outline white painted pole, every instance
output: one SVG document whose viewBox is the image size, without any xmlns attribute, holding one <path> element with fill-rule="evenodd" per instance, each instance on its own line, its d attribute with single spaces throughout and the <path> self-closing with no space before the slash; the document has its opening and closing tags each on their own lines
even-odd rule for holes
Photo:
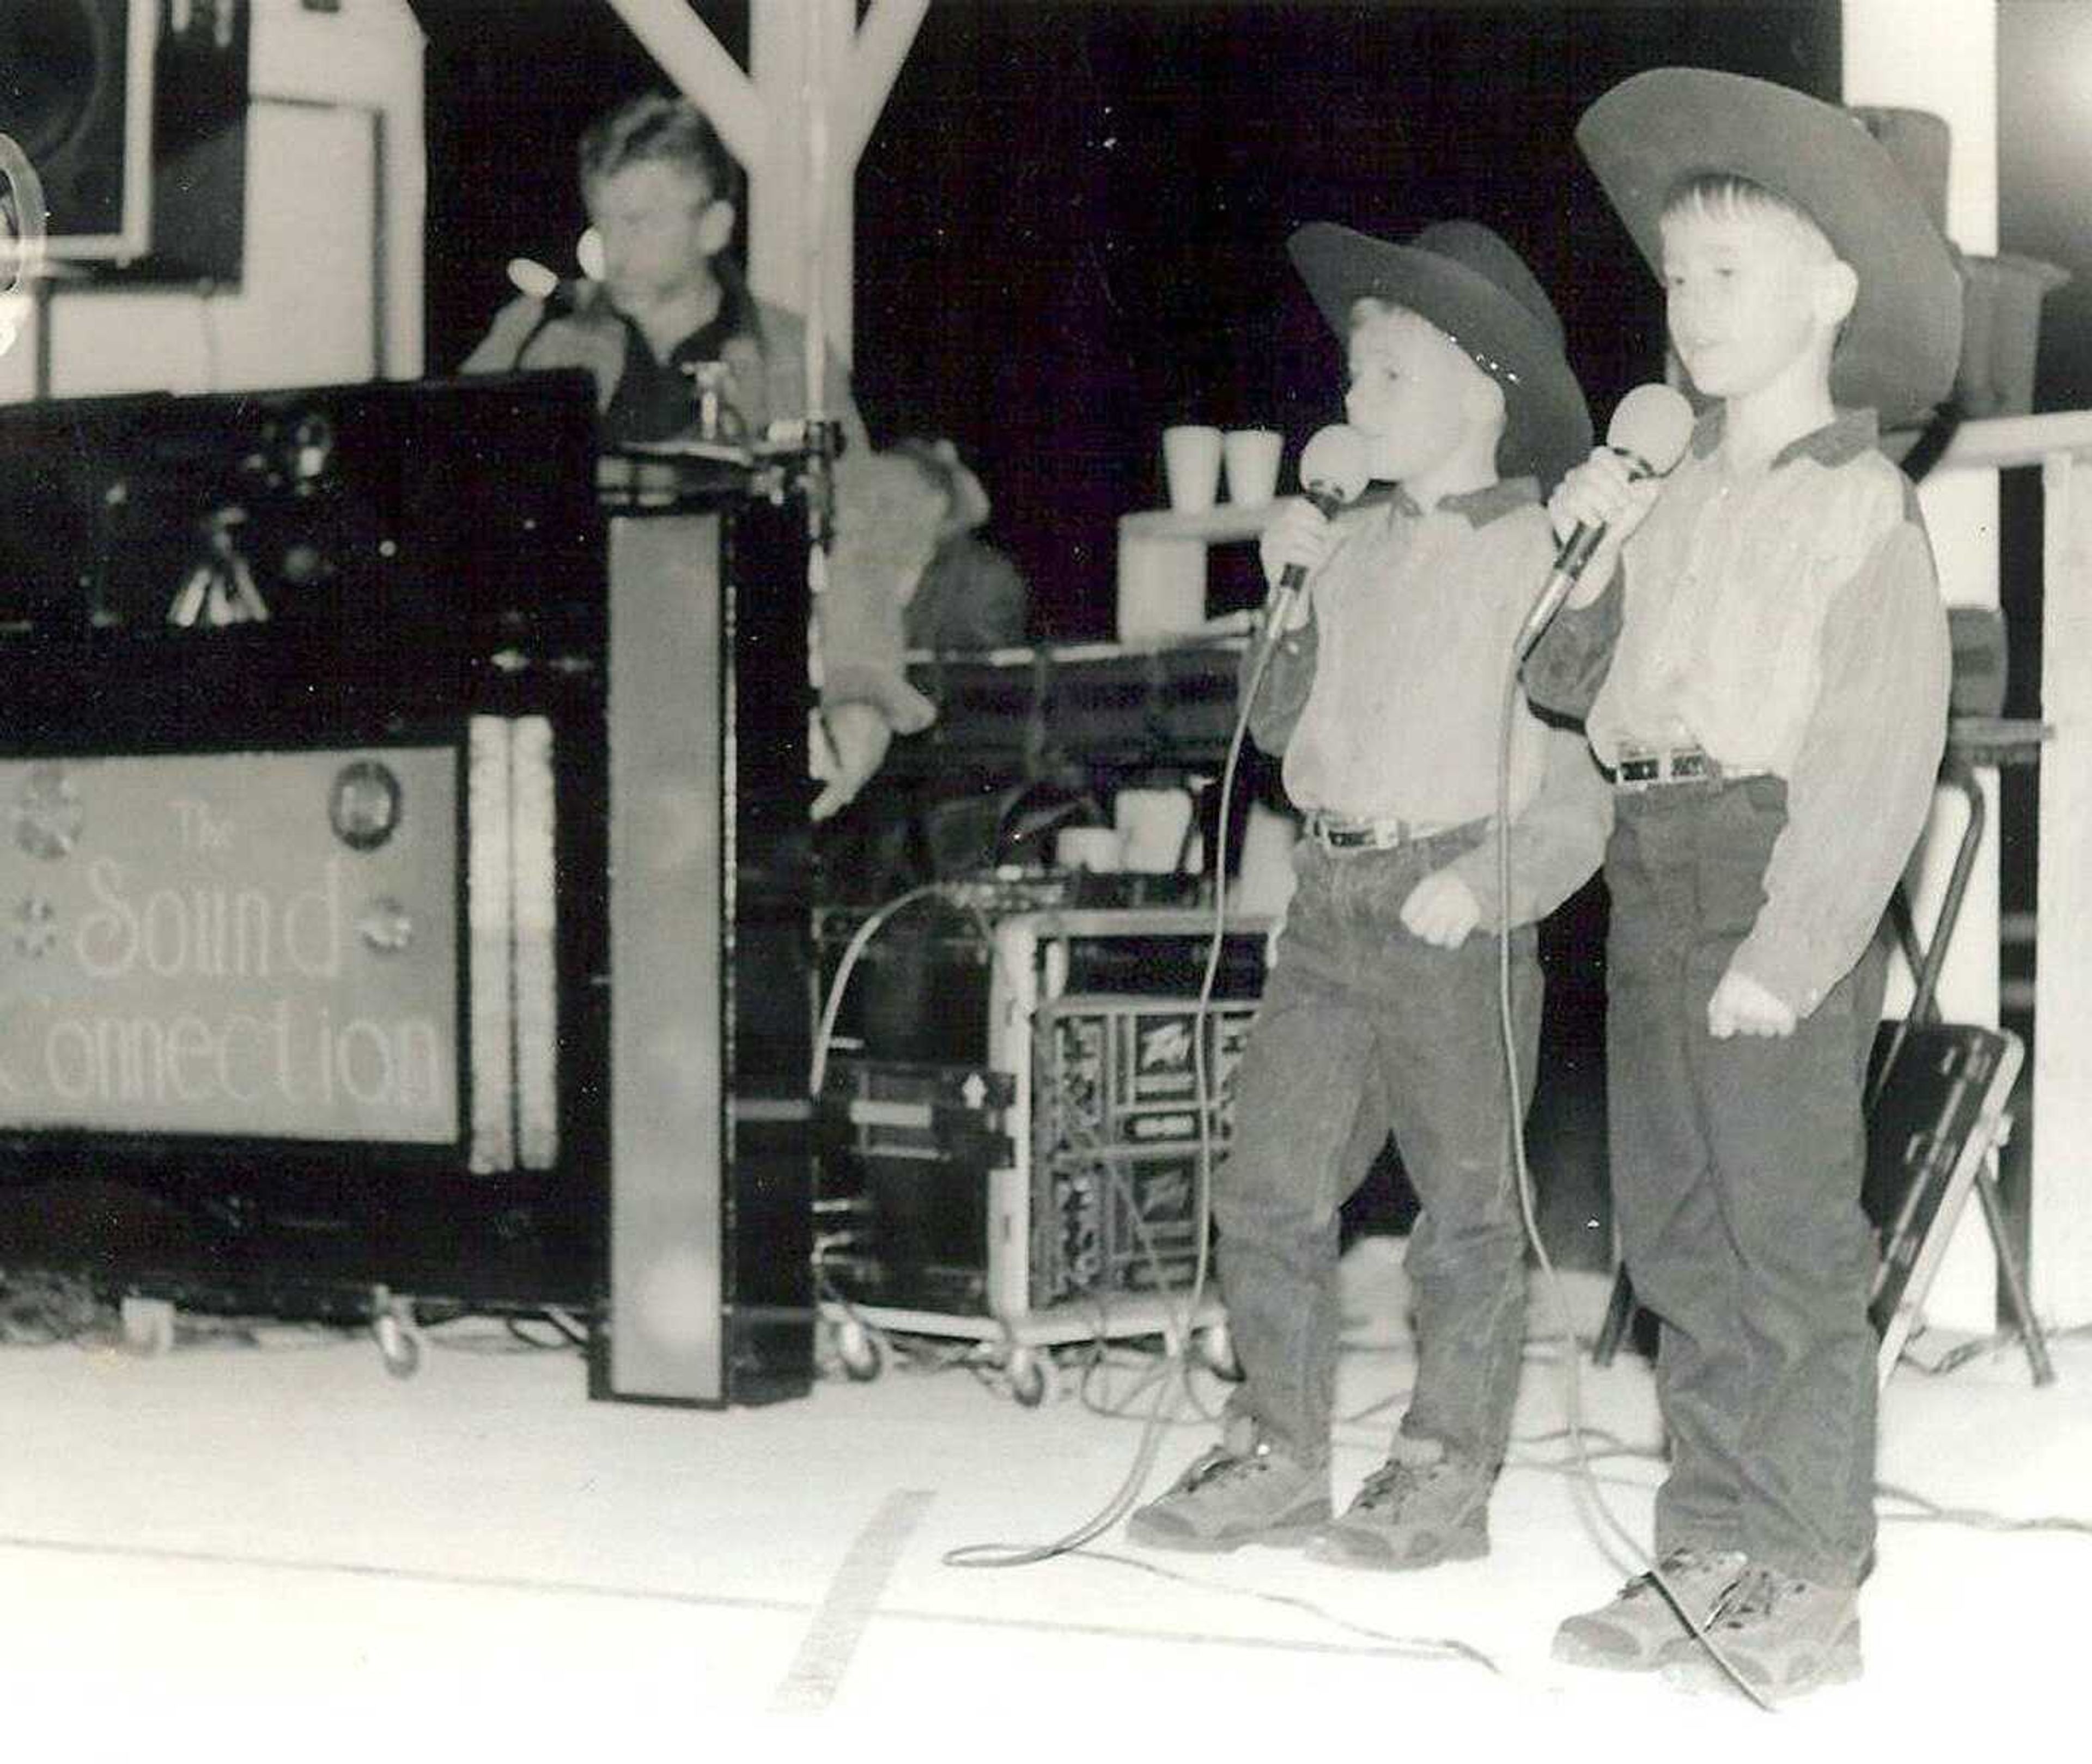
<svg viewBox="0 0 2092 1764">
<path fill-rule="evenodd" d="M 2092 990 L 2086 984 L 2092 971 L 2092 452 L 2051 454 L 2043 463 L 2044 516 L 2042 708 L 2055 733 L 2042 751 L 2038 829 L 2035 1075 L 2029 1282 L 2035 1313 L 2052 1328 L 2074 1328 L 2092 1321 Z"/>
<path fill-rule="evenodd" d="M 801 102 L 806 130 L 806 192 L 802 211 L 805 228 L 803 285 L 806 292 L 805 339 L 807 415 L 810 420 L 825 415 L 828 304 L 826 241 L 830 221 L 828 192 L 830 126 L 827 55 L 832 6 L 823 4 L 806 33 Z"/>
<path fill-rule="evenodd" d="M 1848 104 L 1891 106 L 1929 111 L 1946 119 L 1952 136 L 1947 214 L 1948 236 L 1970 253 L 1994 254 L 1998 235 L 1995 0 L 1843 0 L 1843 99 Z M 1999 487 L 1995 468 L 1943 466 L 1920 486 L 1920 501 L 1939 565 L 1943 595 L 1951 604 L 1995 607 L 1999 603 Z M 1947 1020 L 1995 1026 L 1999 1005 L 1999 842 L 1996 768 L 1982 767 L 1977 775 L 1986 802 L 1986 826 L 1941 975 L 1938 999 Z M 1996 1265 L 1981 1209 L 1969 1208 L 1929 1290 L 1926 1317 L 1937 1326 L 1987 1334 L 1997 1318 Z M 1941 793 L 1917 868 L 1913 903 L 1921 934 L 1933 926 L 1968 813 L 1959 793 Z M 1898 974 L 1887 1005 L 1891 1015 L 1907 1009 L 1912 994 L 1907 975 Z"/>
</svg>

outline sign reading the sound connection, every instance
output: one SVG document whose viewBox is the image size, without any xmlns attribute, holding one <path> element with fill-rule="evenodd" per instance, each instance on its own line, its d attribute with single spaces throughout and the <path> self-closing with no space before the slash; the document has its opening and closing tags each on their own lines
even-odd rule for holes
<svg viewBox="0 0 2092 1764">
<path fill-rule="evenodd" d="M 403 1143 L 452 1144 L 460 1132 L 458 757 L 455 748 L 383 749 L 0 762 L 0 1126 Z"/>
</svg>

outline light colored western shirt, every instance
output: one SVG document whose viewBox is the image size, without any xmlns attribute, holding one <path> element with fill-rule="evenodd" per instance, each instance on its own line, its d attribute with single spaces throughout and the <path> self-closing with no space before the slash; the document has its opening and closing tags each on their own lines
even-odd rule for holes
<svg viewBox="0 0 2092 1764">
<path fill-rule="evenodd" d="M 1533 480 L 1521 478 L 1444 499 L 1426 512 L 1398 486 L 1392 499 L 1351 509 L 1338 517 L 1339 545 L 1308 584 L 1312 618 L 1277 644 L 1250 717 L 1259 746 L 1283 756 L 1282 780 L 1295 806 L 1356 819 L 1400 819 L 1446 827 L 1495 816 L 1499 737 L 1517 634 L 1554 558 L 1555 544 Z M 1577 734 L 1543 724 L 1513 687 L 1509 793 L 1512 926 L 1549 913 L 1597 870 L 1610 826 L 1610 793 Z M 1488 927 L 1502 927 L 1494 841 L 1486 840 L 1449 867 L 1470 886 Z"/>
<path fill-rule="evenodd" d="M 1525 678 L 1536 702 L 1586 719 L 1592 749 L 1610 767 L 1627 750 L 1700 746 L 1728 773 L 1770 773 L 1786 780 L 1787 820 L 1767 863 L 1764 906 L 1731 964 L 1806 1015 L 1863 953 L 1924 824 L 1943 749 L 1952 668 L 1948 629 L 1930 544 L 1909 480 L 1878 450 L 1874 414 L 1856 411 L 1790 444 L 1763 467 L 1731 472 L 1720 452 L 1723 412 L 1718 407 L 1700 422 L 1688 453 L 1627 545 L 1616 579 L 1590 607 L 1563 614 L 1535 651 Z"/>
</svg>

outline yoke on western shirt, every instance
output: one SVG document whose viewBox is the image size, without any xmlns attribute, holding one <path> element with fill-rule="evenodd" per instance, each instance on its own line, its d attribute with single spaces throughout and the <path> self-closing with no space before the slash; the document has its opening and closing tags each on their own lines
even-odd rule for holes
<svg viewBox="0 0 2092 1764">
<path fill-rule="evenodd" d="M 1764 906 L 1732 964 L 1805 1015 L 1863 953 L 1926 819 L 1945 738 L 1952 654 L 1930 546 L 1909 480 L 1878 451 L 1873 413 L 1847 413 L 1753 469 L 1731 470 L 1720 451 L 1724 414 L 1718 406 L 1697 427 L 1691 447 L 1626 547 L 1616 579 L 1592 606 L 1563 614 L 1530 658 L 1525 680 L 1536 703 L 1586 719 L 1592 749 L 1609 766 L 1628 750 L 1698 745 L 1731 774 L 1770 773 L 1786 780 L 1787 824 L 1766 865 Z"/>
</svg>

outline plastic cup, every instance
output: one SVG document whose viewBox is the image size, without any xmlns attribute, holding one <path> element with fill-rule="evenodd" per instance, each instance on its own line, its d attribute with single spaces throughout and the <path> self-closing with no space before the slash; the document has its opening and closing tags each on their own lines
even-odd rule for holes
<svg viewBox="0 0 2092 1764">
<path fill-rule="evenodd" d="M 1282 447 L 1282 437 L 1278 431 L 1264 429 L 1230 430 L 1224 436 L 1224 460 L 1228 499 L 1237 505 L 1258 507 L 1269 504 L 1276 495 Z"/>
<path fill-rule="evenodd" d="M 1171 508 L 1182 512 L 1200 512 L 1212 509 L 1217 499 L 1223 454 L 1223 435 L 1217 426 L 1178 424 L 1165 429 L 1162 437 L 1166 483 Z"/>
</svg>

